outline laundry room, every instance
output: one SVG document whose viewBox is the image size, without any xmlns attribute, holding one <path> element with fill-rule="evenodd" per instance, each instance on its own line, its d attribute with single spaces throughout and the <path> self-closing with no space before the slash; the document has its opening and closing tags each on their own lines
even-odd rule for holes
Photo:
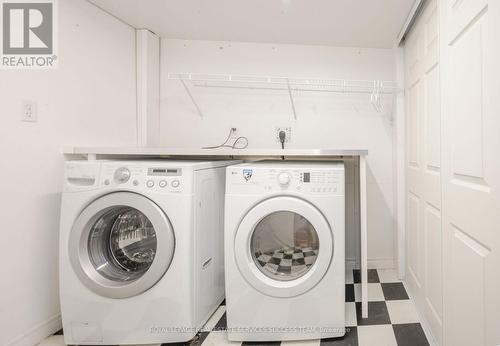
<svg viewBox="0 0 500 346">
<path fill-rule="evenodd" d="M 118 345 L 193 345 L 492 346 L 500 346 L 500 274 L 500 159 L 495 151 L 500 145 L 500 3 L 496 0 L 212 0 L 0 0 L 0 145 L 3 158 L 0 185 L 3 259 L 0 301 L 0 346 Z"/>
</svg>

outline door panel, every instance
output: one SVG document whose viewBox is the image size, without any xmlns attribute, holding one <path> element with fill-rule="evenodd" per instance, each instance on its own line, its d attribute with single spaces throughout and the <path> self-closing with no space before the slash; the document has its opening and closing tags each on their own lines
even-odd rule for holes
<svg viewBox="0 0 500 346">
<path fill-rule="evenodd" d="M 429 204 L 427 204 L 425 208 L 425 247 L 427 248 L 426 267 L 426 287 L 425 294 L 427 298 L 427 304 L 431 313 L 430 317 L 436 319 L 438 323 L 441 323 L 441 318 L 443 309 L 442 298 L 442 254 L 441 217 L 440 210 Z"/>
<path fill-rule="evenodd" d="M 500 2 L 496 0 L 462 0 L 446 2 L 442 7 L 441 22 L 446 34 L 446 40 L 442 46 L 442 61 L 447 63 L 444 71 L 442 136 L 443 156 L 443 226 L 445 230 L 444 247 L 444 328 L 446 345 L 500 345 L 500 339 L 498 311 L 500 307 L 500 276 L 498 271 L 500 266 L 500 156 L 497 151 L 500 146 L 500 49 L 498 43 L 498 34 L 500 30 Z"/>
<path fill-rule="evenodd" d="M 439 81 L 439 66 L 435 65 L 426 73 L 426 103 L 425 122 L 426 126 L 425 135 L 426 135 L 425 142 L 425 146 L 426 170 L 439 171 L 441 166 L 441 151 L 440 134 L 441 130 L 440 117 Z"/>
<path fill-rule="evenodd" d="M 449 295 L 447 298 L 449 302 L 448 310 L 450 319 L 446 321 L 448 326 L 454 331 L 448 334 L 447 345 L 485 345 L 485 335 L 484 330 L 485 322 L 485 259 L 489 255 L 490 251 L 470 237 L 466 233 L 450 224 L 449 231 L 451 234 L 451 242 L 450 261 L 452 264 L 449 275 L 450 283 L 456 285 L 448 290 Z M 457 327 L 463 327 L 464 331 L 457 330 Z"/>
<path fill-rule="evenodd" d="M 407 269 L 406 282 L 419 311 L 426 319 L 436 340 L 441 344 L 443 311 L 442 302 L 442 240 L 441 207 L 441 117 L 439 43 L 440 42 L 437 1 L 428 1 L 408 37 L 405 44 L 406 66 L 406 88 L 408 125 L 407 129 L 408 147 L 406 172 L 407 192 Z"/>
<path fill-rule="evenodd" d="M 419 101 L 421 96 L 419 95 L 420 89 L 420 84 L 418 80 L 416 83 L 412 85 L 409 89 L 409 127 L 408 131 L 409 145 L 409 164 L 412 168 L 417 169 L 420 167 L 420 112 L 421 105 Z"/>
<path fill-rule="evenodd" d="M 408 237 L 409 243 L 408 254 L 409 258 L 408 263 L 408 268 L 410 273 L 413 277 L 414 282 L 418 289 L 421 289 L 420 266 L 421 243 L 419 240 L 419 211 L 420 199 L 416 196 L 410 193 L 408 200 Z"/>
<path fill-rule="evenodd" d="M 482 16 L 452 43 L 449 54 L 450 68 L 454 73 L 450 74 L 450 97 L 453 101 L 450 105 L 449 111 L 454 118 L 450 125 L 450 138 L 452 146 L 453 162 L 453 172 L 457 180 L 463 180 L 484 184 L 483 157 L 483 118 L 482 114 L 483 82 L 482 76 L 483 64 L 483 53 L 482 45 L 485 17 Z"/>
</svg>

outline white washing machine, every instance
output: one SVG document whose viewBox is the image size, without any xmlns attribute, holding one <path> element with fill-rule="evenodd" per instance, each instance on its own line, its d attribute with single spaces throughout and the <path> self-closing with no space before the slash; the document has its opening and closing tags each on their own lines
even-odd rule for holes
<svg viewBox="0 0 500 346">
<path fill-rule="evenodd" d="M 315 339 L 341 336 L 345 334 L 345 230 L 344 163 L 287 162 L 269 162 L 246 163 L 228 167 L 226 177 L 225 235 L 226 296 L 228 339 L 235 341 L 262 341 Z"/>
<path fill-rule="evenodd" d="M 223 237 L 223 215 L 225 167 L 236 161 L 221 161 L 211 162 L 162 160 L 158 161 L 75 161 L 67 163 L 62 201 L 60 240 L 60 296 L 65 342 L 69 344 L 124 344 L 178 342 L 191 340 L 224 298 Z"/>
</svg>

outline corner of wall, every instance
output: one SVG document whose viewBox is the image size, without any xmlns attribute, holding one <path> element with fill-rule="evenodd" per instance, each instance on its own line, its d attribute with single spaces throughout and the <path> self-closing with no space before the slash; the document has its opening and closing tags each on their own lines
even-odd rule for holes
<svg viewBox="0 0 500 346">
<path fill-rule="evenodd" d="M 395 106 L 396 110 L 393 142 L 394 156 L 394 168 L 395 183 L 394 200 L 394 212 L 395 218 L 394 225 L 395 233 L 394 231 L 395 257 L 395 263 L 398 273 L 398 277 L 402 280 L 405 276 L 405 256 L 406 252 L 405 239 L 406 230 L 405 229 L 405 192 L 406 188 L 405 175 L 405 145 L 406 141 L 405 132 L 405 97 L 404 90 L 405 80 L 404 57 L 404 47 L 395 47 L 394 51 L 396 75 L 397 84 L 400 90 L 397 94 Z"/>
<path fill-rule="evenodd" d="M 161 41 L 159 36 L 146 29 L 136 29 L 136 59 L 137 69 L 136 73 L 137 79 L 137 146 L 160 146 L 160 47 Z"/>
</svg>

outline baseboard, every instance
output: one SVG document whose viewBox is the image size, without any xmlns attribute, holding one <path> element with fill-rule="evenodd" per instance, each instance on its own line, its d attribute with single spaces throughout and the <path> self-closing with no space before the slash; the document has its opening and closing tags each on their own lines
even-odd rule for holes
<svg viewBox="0 0 500 346">
<path fill-rule="evenodd" d="M 345 262 L 345 266 L 347 270 L 351 270 L 359 268 L 359 262 L 355 259 L 346 259 Z"/>
<path fill-rule="evenodd" d="M 31 328 L 21 335 L 15 338 L 11 341 L 7 343 L 7 346 L 29 346 L 36 345 L 42 341 L 49 336 L 59 331 L 62 327 L 61 315 L 58 314 L 39 324 Z"/>
<path fill-rule="evenodd" d="M 373 258 L 367 260 L 368 269 L 393 269 L 395 268 L 394 263 L 394 259 L 392 258 Z M 352 259 L 346 259 L 345 263 L 346 269 L 350 270 L 355 269 L 359 269 L 360 267 L 360 262 L 355 259 L 350 258 Z"/>
<path fill-rule="evenodd" d="M 368 269 L 394 269 L 395 267 L 394 262 L 394 258 L 390 257 L 392 258 L 376 258 L 368 259 L 367 263 L 368 267 Z"/>
<path fill-rule="evenodd" d="M 415 310 L 419 319 L 420 323 L 430 345 L 431 346 L 440 346 L 440 345 L 437 341 L 432 332 L 430 326 L 428 322 L 418 308 L 415 302 L 415 300 L 413 294 L 409 288 L 409 284 L 408 286 L 404 280 L 403 284 L 407 293 L 415 308 Z"/>
</svg>

